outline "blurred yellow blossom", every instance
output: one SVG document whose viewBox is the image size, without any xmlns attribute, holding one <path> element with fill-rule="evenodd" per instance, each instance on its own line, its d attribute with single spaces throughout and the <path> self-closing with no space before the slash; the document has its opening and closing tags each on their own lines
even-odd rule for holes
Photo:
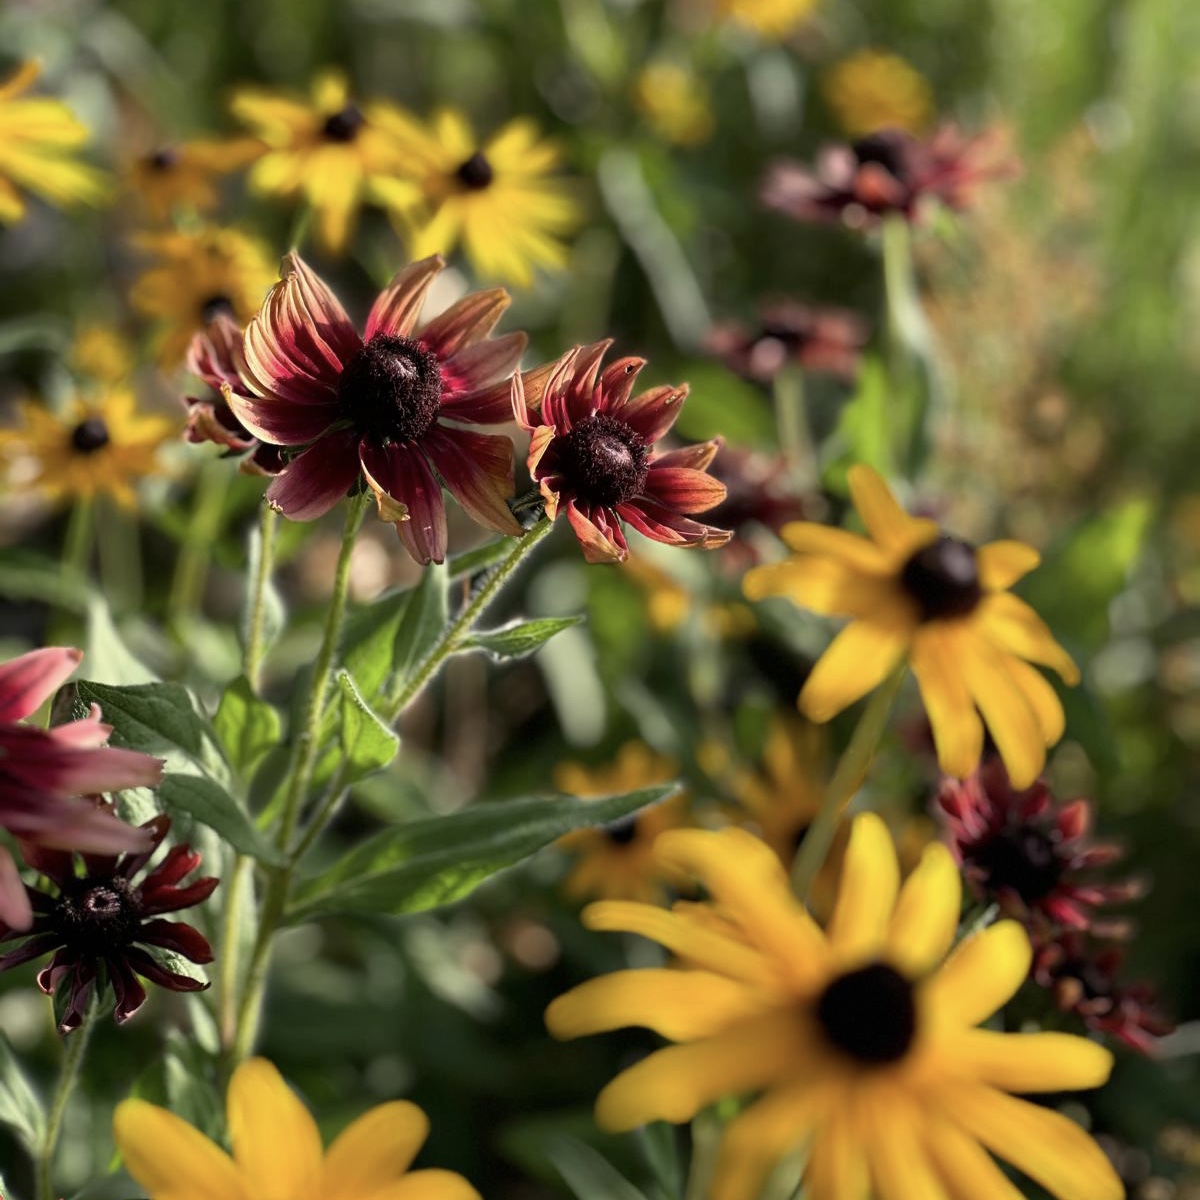
<svg viewBox="0 0 1200 1200">
<path fill-rule="evenodd" d="M 707 89 L 701 79 L 692 71 L 676 63 L 661 60 L 645 65 L 633 83 L 633 104 L 653 131 L 665 141 L 686 146 L 701 144 L 711 137 L 715 123 Z"/>
<path fill-rule="evenodd" d="M 928 126 L 933 114 L 933 93 L 928 81 L 904 59 L 886 51 L 868 48 L 857 52 L 835 64 L 825 72 L 822 88 L 826 101 L 844 130 L 852 136 L 861 136 L 887 128 L 898 128 L 917 135 Z"/>
</svg>

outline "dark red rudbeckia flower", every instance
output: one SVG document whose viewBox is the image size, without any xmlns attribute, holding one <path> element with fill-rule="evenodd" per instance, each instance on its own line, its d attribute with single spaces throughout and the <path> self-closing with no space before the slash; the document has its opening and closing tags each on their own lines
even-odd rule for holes
<svg viewBox="0 0 1200 1200">
<path fill-rule="evenodd" d="M 572 349 L 553 365 L 539 401 L 529 396 L 520 375 L 512 380 L 512 407 L 518 423 L 532 435 L 527 465 L 542 494 L 551 520 L 563 508 L 589 563 L 623 561 L 629 552 L 620 521 L 663 544 L 709 549 L 725 545 L 732 533 L 691 520 L 687 514 L 702 513 L 725 499 L 725 487 L 706 473 L 720 443 L 713 441 L 656 454 L 652 448 L 672 426 L 687 394 L 687 386 L 659 386 L 633 397 L 632 390 L 646 360 L 630 357 L 616 361 L 599 374 L 600 363 L 612 340 Z"/>
<path fill-rule="evenodd" d="M 163 765 L 160 759 L 135 751 L 104 746 L 112 729 L 100 721 L 100 709 L 94 705 L 86 718 L 48 729 L 20 723 L 40 706 L 77 667 L 83 654 L 75 649 L 54 647 L 32 651 L 0 666 L 0 826 L 21 840 L 43 846 L 106 853 L 140 849 L 147 844 L 147 836 L 81 797 L 138 786 L 155 786 L 161 780 Z M 11 856 L 0 846 L 0 921 L 17 930 L 28 926 L 31 916 L 28 900 Z"/>
<path fill-rule="evenodd" d="M 968 207 L 978 183 L 1014 176 L 1019 167 L 1006 149 L 1001 131 L 994 130 L 972 138 L 964 137 L 953 125 L 945 125 L 926 141 L 898 129 L 884 129 L 850 144 L 827 145 L 820 151 L 815 170 L 791 160 L 778 160 L 770 166 L 761 191 L 763 204 L 805 222 L 843 221 L 856 228 L 872 228 L 884 215 L 897 214 L 911 222 L 918 219 L 923 205 L 932 199 L 956 211 Z"/>
<path fill-rule="evenodd" d="M 116 857 L 82 856 L 83 872 L 77 870 L 75 854 L 22 844 L 28 864 L 51 881 L 54 894 L 26 888 L 35 916 L 27 933 L 0 924 L 0 943 L 26 935 L 24 944 L 0 957 L 0 972 L 53 952 L 50 962 L 37 974 L 38 987 L 50 996 L 61 987 L 68 989 L 58 1032 L 66 1034 L 79 1026 L 94 993 L 111 983 L 116 1001 L 114 1019 L 121 1025 L 139 1009 L 147 995 L 136 975 L 174 991 L 203 991 L 208 984 L 166 968 L 145 947 L 166 949 L 200 965 L 214 960 L 208 941 L 188 924 L 160 919 L 164 915 L 197 905 L 210 896 L 220 880 L 209 876 L 184 885 L 183 880 L 200 865 L 200 856 L 185 845 L 173 846 L 156 867 L 138 883 L 137 877 L 170 830 L 170 817 L 158 816 L 138 828 L 149 841 L 148 848 Z"/>
<path fill-rule="evenodd" d="M 268 502 L 295 521 L 322 516 L 363 479 L 375 495 L 381 519 L 393 522 L 407 549 L 418 562 L 443 561 L 448 546 L 443 484 L 476 522 L 501 532 L 518 536 L 522 531 L 505 502 L 512 494 L 512 445 L 508 438 L 462 429 L 460 424 L 495 425 L 511 419 L 508 382 L 528 341 L 524 333 L 488 337 L 511 300 L 503 288 L 470 294 L 418 329 L 418 318 L 425 295 L 445 263 L 439 256 L 429 257 L 402 270 L 373 304 L 361 337 L 332 292 L 295 253 L 284 259 L 283 274 L 244 333 L 241 392 L 226 384 L 222 395 L 245 428 L 261 440 L 297 452 L 267 490 Z"/>
<path fill-rule="evenodd" d="M 1096 910 L 1136 898 L 1143 889 L 1135 879 L 1112 882 L 1095 878 L 1094 869 L 1112 864 L 1122 856 L 1117 845 L 1094 843 L 1089 838 L 1092 815 L 1090 803 L 1082 798 L 1060 805 L 1042 780 L 1023 790 L 1014 789 L 1001 761 L 995 757 L 965 780 L 944 779 L 935 798 L 951 847 L 977 897 L 998 903 L 1005 914 L 1023 921 L 1038 944 L 1062 928 L 1088 930 L 1110 937 L 1121 932 L 1127 923 Z"/>
</svg>

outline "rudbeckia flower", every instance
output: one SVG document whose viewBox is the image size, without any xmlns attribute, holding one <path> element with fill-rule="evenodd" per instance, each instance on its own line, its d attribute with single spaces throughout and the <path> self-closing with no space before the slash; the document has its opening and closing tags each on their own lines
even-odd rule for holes
<svg viewBox="0 0 1200 1200">
<path fill-rule="evenodd" d="M 512 493 L 512 444 L 506 437 L 465 430 L 459 424 L 499 424 L 510 417 L 509 381 L 527 342 L 524 332 L 488 338 L 511 299 L 502 289 L 470 294 L 419 328 L 418 317 L 428 289 L 445 264 L 434 256 L 403 269 L 373 304 L 361 337 L 334 295 L 297 254 L 284 260 L 283 276 L 244 333 L 243 395 L 225 387 L 225 400 L 244 427 L 261 440 L 297 452 L 266 492 L 268 501 L 292 520 L 312 520 L 326 513 L 363 478 L 376 497 L 380 518 L 394 523 L 402 541 L 417 562 L 443 561 L 448 546 L 443 483 L 472 519 L 491 529 L 516 536 L 523 532 L 505 502 Z"/>
<path fill-rule="evenodd" d="M 151 872 L 137 879 L 171 827 L 169 817 L 159 816 L 138 827 L 150 839 L 146 848 L 118 856 L 82 855 L 25 844 L 23 850 L 26 861 L 52 884 L 53 894 L 26 887 L 35 916 L 27 932 L 0 925 L 0 943 L 24 935 L 27 939 L 20 947 L 0 956 L 0 972 L 52 952 L 52 960 L 37 974 L 38 987 L 49 996 L 64 988 L 67 996 L 58 1032 L 65 1035 L 79 1027 L 97 990 L 111 982 L 115 996 L 114 1021 L 123 1025 L 142 1005 L 147 997 L 137 975 L 172 991 L 203 991 L 209 984 L 170 969 L 155 959 L 146 947 L 163 949 L 200 965 L 214 960 L 208 940 L 186 923 L 163 920 L 161 916 L 199 904 L 210 896 L 220 881 L 210 876 L 185 884 L 183 879 L 200 865 L 201 857 L 185 845 L 174 846 Z"/>
<path fill-rule="evenodd" d="M 743 587 L 750 600 L 780 594 L 815 612 L 853 618 L 820 659 L 799 693 L 800 710 L 813 721 L 825 722 L 881 683 L 906 658 L 914 671 L 933 730 L 939 763 L 946 774 L 965 779 L 980 762 L 985 722 L 1016 787 L 1029 787 L 1044 766 L 1046 748 L 1063 736 L 1064 714 L 1056 693 L 1030 662 L 1052 667 L 1068 684 L 1078 682 L 1078 669 L 1033 610 L 1006 590 L 1040 562 L 1036 550 L 1016 541 L 997 541 L 979 548 L 942 533 L 935 522 L 906 515 L 876 472 L 860 464 L 849 471 L 851 495 L 870 537 L 808 522 L 785 525 L 781 536 L 797 556 L 785 563 L 755 568 L 746 575 Z"/>
<path fill-rule="evenodd" d="M 129 297 L 134 308 L 157 324 L 155 337 L 160 365 L 167 371 L 181 366 L 194 333 L 204 330 L 216 315 L 225 313 L 244 326 L 259 308 L 276 275 L 274 260 L 262 242 L 230 228 L 208 227 L 194 230 L 139 234 L 135 245 L 157 260 L 134 281 Z"/>
<path fill-rule="evenodd" d="M 798 25 L 809 17 L 817 6 L 818 0 L 716 0 L 717 13 L 722 16 L 752 31 L 764 39 L 781 40 L 787 37 Z"/>
<path fill-rule="evenodd" d="M 217 207 L 220 198 L 216 182 L 221 175 L 237 170 L 262 154 L 265 147 L 256 139 L 244 138 L 228 140 L 199 139 L 161 146 L 132 160 L 127 169 L 127 185 L 137 194 L 152 222 L 167 223 L 178 212 L 208 213 Z"/>
<path fill-rule="evenodd" d="M 715 122 L 707 88 L 702 80 L 689 68 L 666 59 L 647 63 L 635 79 L 632 91 L 634 106 L 652 130 L 665 141 L 684 146 L 699 145 L 708 140 L 713 133 Z"/>
<path fill-rule="evenodd" d="M 94 396 L 75 398 L 61 416 L 32 401 L 18 405 L 18 425 L 0 431 L 0 462 L 9 465 L 8 490 L 34 489 L 56 503 L 90 499 L 107 494 L 125 509 L 134 510 L 138 504 L 134 484 L 141 478 L 162 472 L 157 453 L 162 444 L 177 433 L 177 426 L 166 417 L 138 412 L 134 395 L 125 387 L 111 387 Z"/>
<path fill-rule="evenodd" d="M 269 1061 L 255 1057 L 239 1065 L 230 1079 L 226 1104 L 232 1156 L 168 1110 L 139 1099 L 123 1100 L 114 1113 L 114 1137 L 126 1168 L 151 1200 L 342 1200 L 480 1200 L 477 1192 L 460 1175 L 440 1169 L 407 1170 L 428 1134 L 429 1122 L 421 1110 L 408 1101 L 393 1101 L 375 1107 L 351 1123 L 325 1151 L 315 1121 Z"/>
<path fill-rule="evenodd" d="M 825 73 L 822 88 L 827 102 L 845 131 L 854 136 L 870 134 L 882 129 L 894 128 L 918 135 L 928 123 L 933 110 L 933 93 L 928 81 L 903 58 L 885 51 L 867 48 L 851 55 L 830 67 Z"/>
<path fill-rule="evenodd" d="M 1020 924 L 1002 920 L 951 951 L 960 913 L 962 887 L 947 849 L 932 845 L 902 888 L 893 844 L 881 819 L 864 813 L 854 823 L 835 909 L 824 933 L 794 897 L 774 852 L 743 830 L 677 831 L 661 835 L 655 850 L 664 865 L 694 873 L 713 897 L 709 904 L 677 904 L 672 912 L 628 902 L 599 902 L 583 912 L 588 928 L 641 934 L 663 945 L 674 956 L 675 968 L 619 971 L 585 983 L 553 1002 L 545 1015 L 552 1035 L 567 1038 L 634 1025 L 651 1029 L 674 1042 L 620 1074 L 597 1097 L 596 1120 L 607 1131 L 622 1132 L 654 1120 L 684 1122 L 720 1098 L 758 1094 L 725 1129 L 709 1195 L 712 1200 L 753 1200 L 776 1160 L 806 1144 L 805 1187 L 812 1200 L 950 1200 L 1016 1200 L 1020 1195 L 986 1151 L 1003 1158 L 1061 1200 L 1121 1200 L 1124 1188 L 1102 1150 L 1071 1119 L 1011 1094 L 1095 1088 L 1108 1079 L 1113 1056 L 1092 1041 L 1056 1032 L 1009 1034 L 978 1028 L 1009 1000 L 1029 972 L 1031 948 Z"/>
<path fill-rule="evenodd" d="M 481 143 L 461 113 L 447 109 L 436 113 L 428 127 L 394 109 L 381 119 L 403 148 L 402 180 L 379 183 L 378 192 L 388 202 L 414 258 L 450 253 L 461 240 L 469 262 L 482 277 L 526 288 L 539 268 L 562 269 L 568 256 L 561 239 L 581 222 L 581 209 L 563 181 L 552 176 L 562 157 L 556 144 L 539 138 L 537 127 L 527 119 L 513 120 Z"/>
<path fill-rule="evenodd" d="M 19 188 L 30 191 L 59 206 L 100 203 L 109 195 L 106 178 L 94 169 L 73 160 L 70 156 L 91 134 L 62 101 L 51 98 L 22 96 L 40 75 L 40 64 L 29 60 L 0 85 L 0 223 L 16 223 L 25 216 L 26 206 Z"/>
<path fill-rule="evenodd" d="M 563 509 L 589 563 L 624 561 L 629 551 L 620 521 L 624 520 L 645 536 L 668 545 L 710 549 L 727 544 L 730 532 L 699 523 L 686 515 L 704 512 L 724 500 L 725 488 L 705 472 L 719 448 L 718 440 L 656 454 L 652 448 L 671 428 L 687 395 L 687 385 L 657 387 L 632 397 L 633 388 L 646 360 L 623 357 L 599 373 L 600 363 L 612 340 L 606 340 L 568 351 L 551 369 L 541 398 L 527 397 L 521 376 L 512 377 L 512 406 L 517 422 L 532 435 L 527 465 L 542 494 L 551 520 Z"/>
<path fill-rule="evenodd" d="M 300 195 L 316 214 L 316 236 L 322 248 L 334 254 L 346 250 L 361 204 L 372 196 L 381 179 L 393 179 L 404 164 L 404 151 L 387 125 L 399 111 L 384 102 L 354 103 L 344 75 L 329 70 L 316 77 L 309 102 L 252 86 L 238 90 L 230 103 L 233 115 L 250 127 L 266 148 L 249 173 L 249 184 L 257 193 L 292 198 Z M 408 184 L 405 198 L 410 200 L 416 191 Z M 397 185 L 388 194 L 395 198 Z"/>
<path fill-rule="evenodd" d="M 29 652 L 0 666 L 0 826 L 29 845 L 105 854 L 145 848 L 148 837 L 83 797 L 134 787 L 154 786 L 162 779 L 163 761 L 140 752 L 105 746 L 112 727 L 102 724 L 100 709 L 94 705 L 86 718 L 47 729 L 21 723 L 41 706 L 78 666 L 83 654 L 76 649 L 52 647 Z M 31 907 L 10 855 L 0 846 L 0 920 L 15 931 L 29 928 Z"/>
</svg>

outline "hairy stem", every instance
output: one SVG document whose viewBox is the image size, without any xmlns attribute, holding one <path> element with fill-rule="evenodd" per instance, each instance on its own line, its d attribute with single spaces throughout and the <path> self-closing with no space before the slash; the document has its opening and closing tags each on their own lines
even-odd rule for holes
<svg viewBox="0 0 1200 1200">
<path fill-rule="evenodd" d="M 53 1186 L 53 1163 L 61 1135 L 64 1116 L 77 1083 L 95 1020 L 98 1003 L 94 994 L 79 1028 L 65 1039 L 63 1058 L 44 1133 L 36 1158 L 36 1193 L 39 1200 L 55 1200 L 56 1192 Z"/>
<path fill-rule="evenodd" d="M 252 586 L 246 613 L 244 664 L 244 673 L 253 691 L 257 694 L 261 683 L 262 664 L 265 653 L 267 598 L 274 562 L 275 539 L 278 522 L 278 512 L 264 501 L 261 507 Z"/>
</svg>

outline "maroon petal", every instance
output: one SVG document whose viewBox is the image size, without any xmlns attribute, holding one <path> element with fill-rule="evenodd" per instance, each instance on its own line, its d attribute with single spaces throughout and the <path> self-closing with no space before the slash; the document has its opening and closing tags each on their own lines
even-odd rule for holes
<svg viewBox="0 0 1200 1200">
<path fill-rule="evenodd" d="M 363 341 L 369 341 L 377 334 L 398 337 L 411 336 L 430 286 L 446 264 L 440 255 L 434 255 L 407 266 L 399 272 L 375 301 L 368 317 Z"/>
<path fill-rule="evenodd" d="M 561 410 L 566 418 L 566 428 L 571 428 L 599 409 L 597 393 L 597 379 L 601 362 L 604 355 L 612 344 L 612 339 L 606 339 L 581 348 L 574 362 L 570 379 L 565 382 L 560 399 Z"/>
<path fill-rule="evenodd" d="M 629 356 L 615 362 L 605 369 L 600 378 L 599 385 L 600 400 L 597 411 L 610 412 L 620 410 L 628 403 L 639 375 L 646 365 L 646 360 L 638 357 Z"/>
<path fill-rule="evenodd" d="M 204 877 L 188 885 L 157 889 L 148 897 L 143 892 L 144 912 L 148 914 L 159 914 L 177 911 L 200 903 L 211 895 L 221 881 L 216 877 Z"/>
<path fill-rule="evenodd" d="M 0 666 L 0 722 L 17 721 L 32 714 L 72 673 L 84 657 L 81 650 L 70 648 L 47 647 L 26 653 Z"/>
<path fill-rule="evenodd" d="M 666 385 L 650 389 L 634 398 L 613 414 L 623 420 L 641 436 L 647 445 L 653 445 L 672 427 L 688 394 L 688 385 L 684 384 L 677 387 Z"/>
<path fill-rule="evenodd" d="M 21 852 L 27 866 L 50 879 L 61 888 L 66 881 L 74 875 L 74 857 L 70 851 L 49 848 L 30 841 L 21 841 Z"/>
<path fill-rule="evenodd" d="M 70 972 L 62 972 L 70 977 L 66 981 L 69 988 L 69 1005 L 58 1026 L 58 1032 L 64 1036 L 79 1028 L 90 1006 L 96 982 L 97 972 L 96 964 L 89 962 L 78 962 Z M 54 986 L 46 990 L 51 993 L 57 988 L 59 980 L 55 980 Z"/>
<path fill-rule="evenodd" d="M 719 547 L 727 543 L 733 535 L 731 531 L 722 530 L 693 521 L 649 500 L 640 499 L 618 505 L 617 512 L 627 522 L 645 536 L 665 544 L 710 549 Z"/>
<path fill-rule="evenodd" d="M 106 959 L 116 1001 L 114 1019 L 118 1025 L 123 1024 L 137 1012 L 146 1000 L 146 991 L 138 980 L 125 957 L 113 955 Z"/>
<path fill-rule="evenodd" d="M 443 363 L 443 377 L 453 385 L 453 390 L 460 393 L 480 390 L 501 381 L 507 381 L 518 365 L 528 343 L 528 336 L 521 331 L 499 337 L 487 339 L 459 351 Z"/>
<path fill-rule="evenodd" d="M 393 444 L 386 447 L 369 446 L 364 443 L 361 452 L 362 465 L 368 484 L 375 494 L 381 519 L 391 521 L 405 546 L 416 561 L 422 564 L 444 561 L 447 547 L 447 518 L 441 488 L 420 449 L 410 444 Z M 401 517 L 397 505 L 402 506 L 404 513 Z"/>
<path fill-rule="evenodd" d="M 0 971 L 4 971 L 40 957 L 54 950 L 61 945 L 61 939 L 55 934 L 51 933 L 30 938 L 15 950 L 0 956 Z"/>
<path fill-rule="evenodd" d="M 439 415 L 454 421 L 485 425 L 499 425 L 514 420 L 513 379 L 520 379 L 519 374 L 487 387 L 447 396 L 444 391 Z"/>
<path fill-rule="evenodd" d="M 198 867 L 202 860 L 201 855 L 186 844 L 181 844 L 172 847 L 156 868 L 148 874 L 142 885 L 143 895 L 151 894 L 160 889 L 173 886 Z"/>
<path fill-rule="evenodd" d="M 160 986 L 174 991 L 193 992 L 206 990 L 211 984 L 185 975 L 174 973 L 162 967 L 146 952 L 135 946 L 127 949 L 124 954 L 125 960 L 138 974 Z"/>
<path fill-rule="evenodd" d="M 0 846 L 0 924 L 0 929 L 23 932 L 29 929 L 33 921 L 33 912 L 27 890 L 21 879 L 15 863 L 11 855 L 5 847 Z"/>
<path fill-rule="evenodd" d="M 277 445 L 293 446 L 304 445 L 322 436 L 341 416 L 334 394 L 326 395 L 320 403 L 308 403 L 298 404 L 280 400 L 274 397 L 262 398 L 239 395 L 226 388 L 222 393 L 224 400 L 237 419 L 248 431 L 265 442 Z"/>
<path fill-rule="evenodd" d="M 243 333 L 236 321 L 227 314 L 221 313 L 212 320 L 204 331 L 195 333 L 189 348 L 186 363 L 188 371 L 197 376 L 215 391 L 219 391 L 222 384 L 227 384 L 236 392 L 242 388 L 240 368 L 244 364 L 243 347 Z"/>
<path fill-rule="evenodd" d="M 572 425 L 566 399 L 567 390 L 583 348 L 577 346 L 566 353 L 552 365 L 544 386 L 541 401 L 537 408 L 537 423 L 556 427 L 561 434 L 570 433 Z M 524 380 L 526 404 L 532 409 L 534 404 L 528 390 L 528 381 Z"/>
<path fill-rule="evenodd" d="M 432 320 L 418 333 L 418 340 L 422 346 L 444 361 L 461 348 L 483 340 L 495 326 L 512 301 L 509 295 L 502 287 L 468 294 Z"/>
<path fill-rule="evenodd" d="M 649 468 L 643 490 L 646 495 L 661 503 L 665 507 L 681 513 L 699 513 L 715 507 L 726 498 L 726 489 L 724 485 L 703 471 L 684 467 L 663 466 L 655 462 Z"/>
<path fill-rule="evenodd" d="M 511 441 L 505 436 L 482 434 L 435 424 L 425 435 L 422 445 L 447 488 L 472 519 L 488 528 L 519 537 L 522 530 L 505 501 L 513 495 L 513 449 Z"/>
<path fill-rule="evenodd" d="M 138 942 L 164 948 L 179 954 L 197 964 L 205 964 L 213 961 L 214 956 L 211 945 L 203 935 L 186 923 L 161 920 L 153 920 L 143 924 L 137 934 Z"/>
<path fill-rule="evenodd" d="M 627 544 L 618 523 L 610 510 L 597 507 L 586 514 L 573 499 L 564 506 L 567 518 L 580 545 L 586 561 L 590 563 L 624 562 L 628 554 Z"/>
<path fill-rule="evenodd" d="M 142 824 L 139 828 L 144 831 L 149 844 L 137 851 L 124 855 L 120 865 L 120 874 L 129 881 L 147 864 L 167 835 L 171 827 L 171 818 L 165 814 L 160 814 Z"/>
<path fill-rule="evenodd" d="M 650 463 L 651 468 L 661 467 L 684 468 L 703 471 L 707 469 L 722 446 L 722 439 L 717 438 L 708 442 L 685 446 L 655 456 Z"/>
<path fill-rule="evenodd" d="M 330 368 L 339 370 L 362 346 L 362 340 L 339 302 L 332 292 L 295 251 L 285 256 L 283 264 L 283 283 L 290 286 L 286 291 L 289 303 L 297 306 L 288 313 L 294 318 L 291 332 L 299 334 L 299 344 Z"/>
<path fill-rule="evenodd" d="M 256 443 L 243 427 L 240 435 L 223 422 L 213 401 L 189 398 L 185 439 L 192 444 L 215 443 L 240 454 L 254 447 Z M 222 408 L 229 407 L 221 400 Z"/>
<path fill-rule="evenodd" d="M 359 477 L 358 436 L 351 430 L 340 430 L 324 436 L 296 458 L 276 477 L 266 491 L 266 500 L 291 520 L 310 521 L 324 515 L 346 496 Z"/>
</svg>

